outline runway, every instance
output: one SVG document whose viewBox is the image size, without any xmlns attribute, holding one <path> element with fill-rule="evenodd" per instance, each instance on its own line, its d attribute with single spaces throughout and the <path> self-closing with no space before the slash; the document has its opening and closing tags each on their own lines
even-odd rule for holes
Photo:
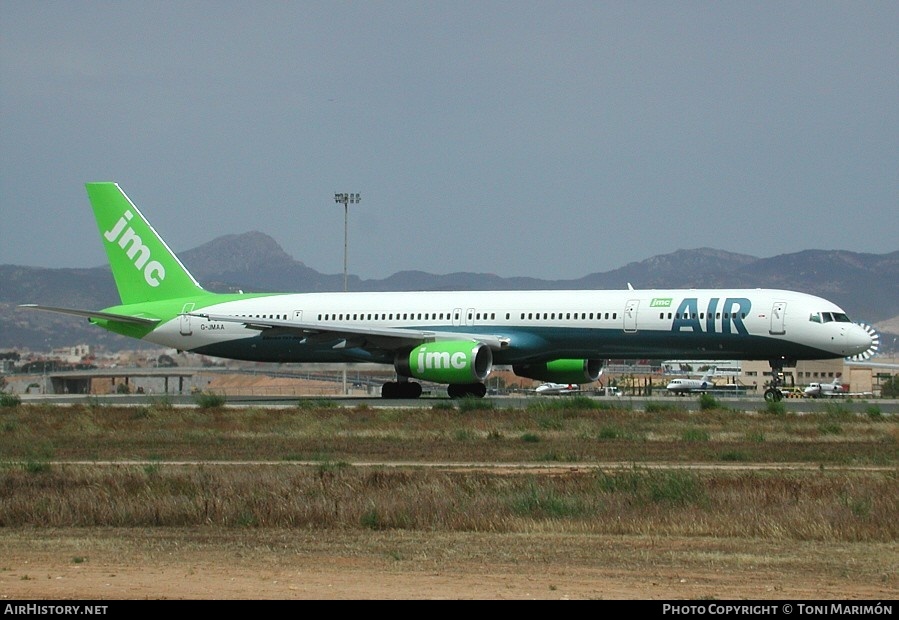
<svg viewBox="0 0 899 620">
<path fill-rule="evenodd" d="M 329 406 L 404 409 L 444 407 L 451 405 L 456 407 L 465 406 L 461 400 L 444 397 L 424 397 L 417 399 L 386 399 L 375 396 L 311 396 L 307 397 L 287 396 L 226 396 L 226 407 L 251 407 L 292 408 L 327 401 Z M 23 404 L 33 404 L 69 406 L 78 405 L 127 406 L 152 406 L 163 401 L 177 407 L 198 407 L 194 396 L 182 394 L 144 394 L 62 395 L 33 394 L 21 396 Z M 833 411 L 869 414 L 874 407 L 883 415 L 899 415 L 899 399 L 875 399 L 834 398 L 830 399 L 783 399 L 785 412 L 804 414 Z M 678 397 L 665 395 L 649 397 L 586 397 L 598 404 L 597 410 L 616 408 L 645 411 L 648 404 L 657 407 L 693 412 L 701 410 L 699 397 Z M 552 403 L 571 396 L 502 395 L 486 397 L 478 402 L 479 406 L 497 409 L 520 409 Z M 742 413 L 767 412 L 767 404 L 761 396 L 747 397 L 727 397 L 717 398 L 722 408 Z"/>
</svg>

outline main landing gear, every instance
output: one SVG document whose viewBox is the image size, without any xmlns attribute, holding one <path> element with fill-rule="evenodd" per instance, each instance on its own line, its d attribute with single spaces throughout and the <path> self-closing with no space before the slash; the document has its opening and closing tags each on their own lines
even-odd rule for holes
<svg viewBox="0 0 899 620">
<path fill-rule="evenodd" d="M 383 384 L 381 392 L 382 398 L 401 399 L 416 399 L 420 397 L 422 393 L 422 388 L 420 383 L 408 381 L 408 378 L 401 378 L 401 380 L 396 382 L 387 382 Z"/>
<path fill-rule="evenodd" d="M 450 398 L 462 398 L 469 397 L 482 398 L 486 395 L 487 391 L 486 385 L 483 383 L 475 383 L 471 384 L 452 384 L 448 385 L 447 392 Z"/>
<path fill-rule="evenodd" d="M 399 381 L 383 383 L 381 394 L 381 398 L 400 399 L 416 399 L 420 397 L 422 393 L 422 388 L 420 383 L 411 381 L 405 377 L 399 377 Z M 472 397 L 481 398 L 486 395 L 487 389 L 485 383 L 474 383 L 472 384 L 450 384 L 447 388 L 447 392 L 450 398 L 459 398 Z"/>
</svg>

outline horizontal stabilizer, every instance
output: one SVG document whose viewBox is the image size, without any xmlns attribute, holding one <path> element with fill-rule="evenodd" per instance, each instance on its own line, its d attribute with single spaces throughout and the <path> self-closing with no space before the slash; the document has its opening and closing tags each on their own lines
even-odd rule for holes
<svg viewBox="0 0 899 620">
<path fill-rule="evenodd" d="M 94 311 L 44 306 L 33 304 L 24 304 L 19 306 L 20 308 L 33 309 L 71 315 L 119 322 L 139 325 L 152 326 L 158 324 L 160 319 L 116 314 L 107 312 Z"/>
</svg>

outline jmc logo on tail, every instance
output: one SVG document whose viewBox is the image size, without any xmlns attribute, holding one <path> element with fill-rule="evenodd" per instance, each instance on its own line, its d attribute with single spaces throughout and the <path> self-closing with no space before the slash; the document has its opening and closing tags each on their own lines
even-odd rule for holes
<svg viewBox="0 0 899 620">
<path fill-rule="evenodd" d="M 126 211 L 111 230 L 104 232 L 104 238 L 111 243 L 115 243 L 118 239 L 118 246 L 124 250 L 129 259 L 133 261 L 135 268 L 142 272 L 147 283 L 153 287 L 158 287 L 165 278 L 165 268 L 159 261 L 151 260 L 151 251 L 143 242 L 140 236 L 136 234 L 132 227 L 125 228 L 133 216 L 132 211 Z"/>
</svg>

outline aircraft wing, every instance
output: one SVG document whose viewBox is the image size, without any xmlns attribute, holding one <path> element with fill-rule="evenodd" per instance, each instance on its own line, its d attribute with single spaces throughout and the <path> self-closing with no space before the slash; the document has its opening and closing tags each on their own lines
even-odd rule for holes
<svg viewBox="0 0 899 620">
<path fill-rule="evenodd" d="M 392 350 L 432 342 L 450 340 L 469 340 L 483 343 L 494 350 L 500 350 L 509 346 L 509 339 L 500 336 L 459 332 L 452 332 L 391 327 L 360 327 L 341 324 L 313 323 L 193 312 L 188 314 L 194 317 L 205 318 L 211 321 L 240 323 L 251 329 L 256 329 L 261 331 L 276 330 L 280 333 L 293 333 L 314 340 L 324 340 L 341 339 L 345 341 L 339 348 L 348 348 L 372 346 L 378 348 Z"/>
<path fill-rule="evenodd" d="M 136 316 L 118 314 L 106 312 L 85 310 L 45 306 L 34 304 L 21 304 L 20 308 L 40 310 L 51 312 L 98 319 L 148 326 L 153 326 L 161 321 L 157 318 L 152 318 Z"/>
</svg>

